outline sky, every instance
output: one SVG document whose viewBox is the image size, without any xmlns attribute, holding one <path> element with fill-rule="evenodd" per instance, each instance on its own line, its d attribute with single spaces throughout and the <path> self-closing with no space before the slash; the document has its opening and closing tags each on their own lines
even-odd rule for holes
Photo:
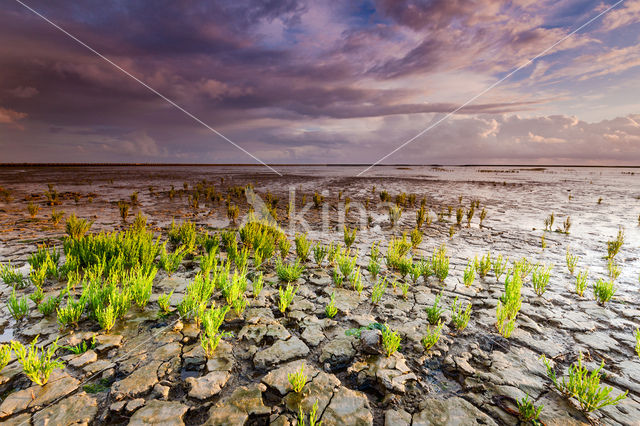
<svg viewBox="0 0 640 426">
<path fill-rule="evenodd" d="M 422 134 L 383 160 L 383 164 L 535 164 L 640 165 L 640 0 L 625 0 L 589 24 L 581 27 L 619 1 L 563 0 L 420 0 L 396 1 L 244 0 L 216 1 L 156 0 L 118 0 L 108 1 L 0 0 L 0 162 L 252 163 L 375 163 L 418 134 Z M 27 5 L 159 93 L 165 100 L 23 6 Z M 251 154 L 244 152 L 204 126 L 203 122 Z"/>
</svg>

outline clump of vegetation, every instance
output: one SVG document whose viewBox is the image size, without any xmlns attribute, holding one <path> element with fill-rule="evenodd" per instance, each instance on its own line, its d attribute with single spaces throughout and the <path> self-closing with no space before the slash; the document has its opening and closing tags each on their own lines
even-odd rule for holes
<svg viewBox="0 0 640 426">
<path fill-rule="evenodd" d="M 23 367 L 23 371 L 31 381 L 41 386 L 46 384 L 52 371 L 55 369 L 64 367 L 64 363 L 57 358 L 54 358 L 56 350 L 58 349 L 57 340 L 49 346 L 46 350 L 36 347 L 37 336 L 27 348 L 20 343 L 15 341 L 11 341 L 11 346 L 19 362 Z"/>
<path fill-rule="evenodd" d="M 23 275 L 14 268 L 10 262 L 7 264 L 0 264 L 0 278 L 4 283 L 8 285 L 12 285 L 16 288 L 20 289 L 28 286 L 28 282 L 24 279 Z"/>
<path fill-rule="evenodd" d="M 210 310 L 203 312 L 201 317 L 202 329 L 200 336 L 200 343 L 207 357 L 211 358 L 215 352 L 219 343 L 223 337 L 230 336 L 231 332 L 219 332 L 220 327 L 224 321 L 226 315 L 230 309 L 229 305 L 217 308 L 211 308 Z"/>
<path fill-rule="evenodd" d="M 491 253 L 489 251 L 486 255 L 482 256 L 482 258 L 481 259 L 477 261 L 475 265 L 477 270 L 480 277 L 484 279 L 492 267 Z"/>
<path fill-rule="evenodd" d="M 90 228 L 93 222 L 89 222 L 84 219 L 77 218 L 75 214 L 70 215 L 66 222 L 66 232 L 72 240 L 78 240 L 82 238 L 86 234 Z"/>
<path fill-rule="evenodd" d="M 13 318 L 17 321 L 19 321 L 27 316 L 29 311 L 28 302 L 26 296 L 22 296 L 19 300 L 17 297 L 14 289 L 7 303 L 8 309 Z"/>
<path fill-rule="evenodd" d="M 394 226 L 398 223 L 401 217 L 402 213 L 402 208 L 396 205 L 392 206 L 390 206 L 389 209 L 388 214 L 391 225 Z"/>
<path fill-rule="evenodd" d="M 38 213 L 40 208 L 39 205 L 32 203 L 34 202 L 29 202 L 27 206 L 27 209 L 31 218 L 35 218 Z"/>
<path fill-rule="evenodd" d="M 433 253 L 431 259 L 431 271 L 442 283 L 448 275 L 449 271 L 449 258 L 447 255 L 447 250 L 445 244 L 436 249 Z"/>
<path fill-rule="evenodd" d="M 336 306 L 335 305 L 335 293 L 332 293 L 331 296 L 330 302 L 325 308 L 325 313 L 328 318 L 333 318 L 337 314 L 338 310 Z"/>
<path fill-rule="evenodd" d="M 350 230 L 345 224 L 343 229 L 345 246 L 348 248 L 355 242 L 357 228 Z"/>
<path fill-rule="evenodd" d="M 575 289 L 577 294 L 581 297 L 584 295 L 584 291 L 586 290 L 587 286 L 588 270 L 584 270 L 579 272 L 576 276 L 576 285 Z"/>
<path fill-rule="evenodd" d="M 542 410 L 543 406 L 536 407 L 533 402 L 529 399 L 529 395 L 527 393 L 526 396 L 521 399 L 516 401 L 518 407 L 520 420 L 524 422 L 532 422 L 533 424 L 537 424 L 537 420 Z"/>
<path fill-rule="evenodd" d="M 288 373 L 288 380 L 291 386 L 292 390 L 296 393 L 300 393 L 303 389 L 305 385 L 308 378 L 304 373 L 304 365 L 303 363 L 299 370 L 293 373 Z"/>
<path fill-rule="evenodd" d="M 486 219 L 487 215 L 487 210 L 484 208 L 483 208 L 479 216 L 479 227 L 482 228 L 483 226 L 483 221 Z"/>
<path fill-rule="evenodd" d="M 0 371 L 2 371 L 8 364 L 11 359 L 11 353 L 12 349 L 10 344 L 0 344 Z"/>
<path fill-rule="evenodd" d="M 444 312 L 444 309 L 438 306 L 441 299 L 442 293 L 439 293 L 436 297 L 434 303 L 431 307 L 426 308 L 428 322 L 432 325 L 439 323 L 442 312 Z"/>
<path fill-rule="evenodd" d="M 51 221 L 55 227 L 56 226 L 57 226 L 65 215 L 65 211 L 59 211 L 54 208 L 51 212 Z"/>
<path fill-rule="evenodd" d="M 313 250 L 314 260 L 319 267 L 321 267 L 323 262 L 326 257 L 328 253 L 328 249 L 327 246 L 317 243 L 313 248 Z"/>
<path fill-rule="evenodd" d="M 382 343 L 387 357 L 389 357 L 399 349 L 401 340 L 401 337 L 398 332 L 393 332 L 388 325 L 385 324 L 381 331 L 382 335 Z"/>
<path fill-rule="evenodd" d="M 71 297 L 68 297 L 66 306 L 57 308 L 57 320 L 61 328 L 65 328 L 71 326 L 77 326 L 80 319 L 84 311 L 85 305 L 84 301 L 81 299 L 78 301 L 73 300 Z"/>
<path fill-rule="evenodd" d="M 521 307 L 522 300 L 521 296 L 522 280 L 522 275 L 518 267 L 508 272 L 505 281 L 505 291 L 498 302 L 496 312 L 497 319 L 496 324 L 499 333 L 505 338 L 509 338 L 515 327 L 515 321 Z"/>
<path fill-rule="evenodd" d="M 305 262 L 309 259 L 309 255 L 311 247 L 311 242 L 307 238 L 307 234 L 296 234 L 294 238 L 295 242 L 297 256 L 301 261 Z"/>
<path fill-rule="evenodd" d="M 385 292 L 387 287 L 387 282 L 385 277 L 382 281 L 378 282 L 373 286 L 372 291 L 372 303 L 375 304 L 379 303 L 383 296 Z"/>
<path fill-rule="evenodd" d="M 421 342 L 425 350 L 429 351 L 432 347 L 436 345 L 439 340 L 441 336 L 442 328 L 443 330 L 444 325 L 440 320 L 437 325 L 433 328 L 430 327 L 427 335 L 422 338 Z"/>
<path fill-rule="evenodd" d="M 624 242 L 624 229 L 620 228 L 617 235 L 615 239 L 607 242 L 607 259 L 613 259 L 618 253 Z"/>
<path fill-rule="evenodd" d="M 593 285 L 593 291 L 595 299 L 597 303 L 603 306 L 612 299 L 615 294 L 617 290 L 615 287 L 614 282 L 610 280 L 609 281 L 601 279 L 598 279 Z"/>
<path fill-rule="evenodd" d="M 546 230 L 551 232 L 553 227 L 554 222 L 555 220 L 554 213 L 552 213 L 544 220 L 545 230 Z"/>
<path fill-rule="evenodd" d="M 129 211 L 130 207 L 128 203 L 124 201 L 119 201 L 118 204 L 119 212 L 123 222 L 126 222 L 129 214 Z"/>
<path fill-rule="evenodd" d="M 542 296 L 545 292 L 549 282 L 550 276 L 550 272 L 552 268 L 551 265 L 546 267 L 539 267 L 535 269 L 532 273 L 532 284 L 535 292 L 538 296 Z"/>
<path fill-rule="evenodd" d="M 277 259 L 276 264 L 276 272 L 280 280 L 290 283 L 298 280 L 304 270 L 304 266 L 300 263 L 300 259 L 296 259 L 294 263 L 285 264 L 279 259 Z"/>
<path fill-rule="evenodd" d="M 463 282 L 466 287 L 470 287 L 473 283 L 475 279 L 476 271 L 476 266 L 475 261 L 469 260 L 463 274 Z"/>
<path fill-rule="evenodd" d="M 281 286 L 279 289 L 279 300 L 278 304 L 280 312 L 284 313 L 292 302 L 295 295 L 299 287 L 288 284 L 284 290 Z"/>
<path fill-rule="evenodd" d="M 567 267 L 571 275 L 572 274 L 573 276 L 579 257 L 576 255 L 572 255 L 568 247 L 567 246 L 566 253 L 566 257 L 565 255 Z"/>
<path fill-rule="evenodd" d="M 426 220 L 428 215 L 428 211 L 426 210 L 425 206 L 421 206 L 416 212 L 416 221 L 417 229 L 419 229 L 422 227 Z"/>
<path fill-rule="evenodd" d="M 316 400 L 313 405 L 311 411 L 309 415 L 309 421 L 308 426 L 321 426 L 322 422 L 317 420 L 318 401 Z M 299 426 L 307 426 L 306 416 L 302 409 L 302 404 L 299 407 L 299 412 L 297 421 Z"/>
<path fill-rule="evenodd" d="M 458 297 L 456 297 L 453 302 L 451 307 L 452 321 L 455 327 L 459 331 L 464 330 L 467 326 L 470 319 L 472 306 L 469 302 L 465 308 L 462 307 L 462 302 L 458 303 Z"/>
<path fill-rule="evenodd" d="M 608 275 L 611 281 L 613 281 L 619 277 L 621 273 L 621 269 L 619 265 L 612 259 L 608 259 L 607 262 L 607 267 Z"/>
<path fill-rule="evenodd" d="M 419 246 L 423 239 L 423 235 L 421 231 L 417 228 L 416 228 L 414 229 L 413 229 L 410 235 L 411 245 L 412 248 L 415 249 Z"/>
<path fill-rule="evenodd" d="M 499 281 L 501 276 L 506 272 L 508 261 L 508 259 L 504 259 L 502 255 L 500 254 L 493 260 L 492 265 L 492 269 L 497 281 Z"/>
<path fill-rule="evenodd" d="M 621 401 L 627 397 L 628 390 L 614 398 L 610 394 L 613 388 L 600 385 L 601 376 L 600 371 L 604 366 L 604 361 L 601 362 L 600 366 L 591 372 L 582 363 L 583 357 L 581 352 L 576 363 L 574 363 L 569 367 L 568 376 L 562 378 L 562 380 L 558 380 L 556 373 L 549 360 L 543 354 L 541 357 L 547 369 L 547 375 L 551 380 L 556 389 L 567 398 L 575 398 L 583 411 L 588 413 L 609 406 L 617 405 Z"/>
<path fill-rule="evenodd" d="M 171 253 L 167 252 L 166 245 L 166 241 L 160 253 L 159 266 L 167 272 L 167 275 L 171 276 L 178 268 L 183 260 L 187 253 L 187 246 L 179 246 L 175 251 Z"/>
<path fill-rule="evenodd" d="M 636 328 L 636 329 L 634 332 L 634 336 L 636 341 L 635 348 L 636 353 L 640 358 L 640 328 Z"/>
</svg>

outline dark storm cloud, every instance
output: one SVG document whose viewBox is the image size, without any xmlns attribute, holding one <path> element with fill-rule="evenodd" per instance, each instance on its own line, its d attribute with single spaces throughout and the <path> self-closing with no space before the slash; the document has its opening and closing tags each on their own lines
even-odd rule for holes
<svg viewBox="0 0 640 426">
<path fill-rule="evenodd" d="M 384 122 L 406 127 L 411 123 L 428 123 L 435 115 L 452 111 L 473 94 L 464 92 L 466 81 L 456 81 L 455 72 L 474 72 L 481 87 L 567 33 L 567 29 L 543 25 L 552 8 L 527 0 L 505 2 L 448 0 L 399 2 L 384 0 L 342 4 L 293 0 L 238 1 L 136 0 L 70 2 L 34 0 L 27 3 L 157 90 L 246 147 L 276 160 L 278 146 L 286 150 L 291 159 L 321 161 L 321 155 L 334 155 L 347 143 L 404 138 L 407 128 L 387 133 L 377 126 Z M 246 161 L 250 160 L 126 76 L 18 4 L 8 1 L 0 15 L 0 144 L 11 147 L 8 161 L 28 161 L 34 150 L 47 151 L 50 156 L 61 155 L 53 148 L 74 146 L 74 153 L 64 159 L 84 161 L 89 154 L 119 160 L 137 155 L 144 160 Z M 540 110 L 554 97 L 544 92 L 528 94 L 512 93 L 480 100 L 458 111 L 458 116 L 488 116 Z M 628 24 L 636 9 L 632 7 L 607 25 L 613 28 Z M 585 35 L 565 47 L 574 49 L 591 41 Z M 438 76 L 455 90 L 445 91 L 431 79 Z M 375 127 L 386 136 L 377 138 L 368 131 Z M 590 75 L 602 75 L 599 69 Z"/>
</svg>

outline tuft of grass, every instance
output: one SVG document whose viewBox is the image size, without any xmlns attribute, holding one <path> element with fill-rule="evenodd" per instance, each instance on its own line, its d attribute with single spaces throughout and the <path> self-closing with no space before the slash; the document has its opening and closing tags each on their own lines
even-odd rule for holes
<svg viewBox="0 0 640 426">
<path fill-rule="evenodd" d="M 618 253 L 622 246 L 624 242 L 624 229 L 620 228 L 617 235 L 615 239 L 607 242 L 607 259 L 613 259 Z"/>
<path fill-rule="evenodd" d="M 536 407 L 533 402 L 529 399 L 529 395 L 527 393 L 526 396 L 521 399 L 516 401 L 518 407 L 520 420 L 524 422 L 532 422 L 533 424 L 537 424 L 537 420 L 542 410 L 543 405 Z"/>
<path fill-rule="evenodd" d="M 502 255 L 500 254 L 493 260 L 492 265 L 493 272 L 496 278 L 496 281 L 499 281 L 501 276 L 506 272 L 508 261 L 508 259 L 504 259 Z"/>
<path fill-rule="evenodd" d="M 436 345 L 439 340 L 441 336 L 442 328 L 443 330 L 444 324 L 440 320 L 437 325 L 433 328 L 430 327 L 428 333 L 422 338 L 421 342 L 425 350 L 429 351 L 432 347 Z"/>
<path fill-rule="evenodd" d="M 584 295 L 584 291 L 586 290 L 587 286 L 588 270 L 581 270 L 576 276 L 576 285 L 575 289 L 577 294 L 581 297 Z"/>
<path fill-rule="evenodd" d="M 423 239 L 423 235 L 421 231 L 417 228 L 414 228 L 410 234 L 411 246 L 414 250 L 415 249 L 419 246 Z"/>
<path fill-rule="evenodd" d="M 599 367 L 590 372 L 582 363 L 583 356 L 580 352 L 577 363 L 573 363 L 569 368 L 567 377 L 562 377 L 561 381 L 557 379 L 556 373 L 549 360 L 543 354 L 541 358 L 547 369 L 547 375 L 551 380 L 556 389 L 567 398 L 575 398 L 580 406 L 581 410 L 587 413 L 609 406 L 617 405 L 621 401 L 627 397 L 628 390 L 614 398 L 610 395 L 613 388 L 600 385 L 601 376 L 600 372 L 604 365 L 604 361 L 602 361 Z"/>
<path fill-rule="evenodd" d="M 28 302 L 26 296 L 22 296 L 19 300 L 17 297 L 14 289 L 11 295 L 8 300 L 7 305 L 9 311 L 13 318 L 17 321 L 19 321 L 27 316 L 29 311 Z"/>
<path fill-rule="evenodd" d="M 328 252 L 328 247 L 319 243 L 317 243 L 313 248 L 313 252 L 314 260 L 319 267 L 321 267 L 323 262 L 327 256 Z"/>
<path fill-rule="evenodd" d="M 67 219 L 65 227 L 66 232 L 72 240 L 78 240 L 82 238 L 89 230 L 93 222 L 89 222 L 84 219 L 78 219 L 74 213 Z"/>
<path fill-rule="evenodd" d="M 442 313 L 444 309 L 438 306 L 441 299 L 442 293 L 439 293 L 436 297 L 434 303 L 431 307 L 426 308 L 428 322 L 432 325 L 439 324 Z"/>
<path fill-rule="evenodd" d="M 307 239 L 307 234 L 296 234 L 294 238 L 295 243 L 296 255 L 301 261 L 305 262 L 309 259 L 309 255 L 311 248 L 311 241 Z"/>
<path fill-rule="evenodd" d="M 170 312 L 171 308 L 170 301 L 171 297 L 173 294 L 173 289 L 171 292 L 167 294 L 163 294 L 159 296 L 157 301 L 160 308 L 163 313 L 166 314 Z"/>
<path fill-rule="evenodd" d="M 371 296 L 373 304 L 377 304 L 382 298 L 386 290 L 387 286 L 387 282 L 386 278 L 383 278 L 382 281 L 378 282 L 373 286 L 372 291 L 372 296 Z"/>
<path fill-rule="evenodd" d="M 464 330 L 467 326 L 470 319 L 472 306 L 469 302 L 465 308 L 462 307 L 462 302 L 458 303 L 458 297 L 456 297 L 450 309 L 452 316 L 452 321 L 455 327 L 459 331 Z"/>
<path fill-rule="evenodd" d="M 616 263 L 614 259 L 608 259 L 607 262 L 607 267 L 608 275 L 611 281 L 613 281 L 617 279 L 620 275 L 621 274 L 621 270 L 620 266 Z"/>
<path fill-rule="evenodd" d="M 309 415 L 309 421 L 308 425 L 306 421 L 306 415 L 302 409 L 302 405 L 299 406 L 298 420 L 298 426 L 315 426 L 321 426 L 322 422 L 317 420 L 318 401 L 316 400 L 313 405 L 311 411 Z"/>
<path fill-rule="evenodd" d="M 298 289 L 298 286 L 292 286 L 291 284 L 287 284 L 286 288 L 279 287 L 279 300 L 278 304 L 280 312 L 284 314 L 292 302 L 295 295 Z"/>
<path fill-rule="evenodd" d="M 598 279 L 596 283 L 593 284 L 593 289 L 594 297 L 597 303 L 603 306 L 612 299 L 615 294 L 617 290 L 615 286 L 613 281 L 607 281 L 602 279 Z"/>
<path fill-rule="evenodd" d="M 332 292 L 330 302 L 325 308 L 325 313 L 328 318 L 333 318 L 337 314 L 338 310 L 336 306 L 335 305 L 335 294 L 336 293 Z"/>
<path fill-rule="evenodd" d="M 84 311 L 85 306 L 83 298 L 77 301 L 71 299 L 71 297 L 68 297 L 66 306 L 57 308 L 57 320 L 59 324 L 61 329 L 67 327 L 72 326 L 76 327 Z"/>
<path fill-rule="evenodd" d="M 308 378 L 304 373 L 304 363 L 297 372 L 292 373 L 288 373 L 288 380 L 291 386 L 292 390 L 296 393 L 302 392 Z"/>
<path fill-rule="evenodd" d="M 96 343 L 95 334 L 91 339 L 90 343 L 84 340 L 76 345 L 68 346 L 62 346 L 61 348 L 65 349 L 74 354 L 79 355 L 86 352 L 91 349 L 95 349 Z"/>
<path fill-rule="evenodd" d="M 277 259 L 276 264 L 276 272 L 280 280 L 290 283 L 298 280 L 304 270 L 304 266 L 300 263 L 300 259 L 296 259 L 294 263 L 285 264 L 279 259 Z"/>
<path fill-rule="evenodd" d="M 259 275 L 255 276 L 254 280 L 253 278 L 252 288 L 253 298 L 258 298 L 264 286 L 263 275 L 261 272 Z"/>
<path fill-rule="evenodd" d="M 16 288 L 20 289 L 28 286 L 28 282 L 24 278 L 21 273 L 16 270 L 9 261 L 9 264 L 0 264 L 0 278 L 4 283 L 8 285 L 12 285 Z"/>
<path fill-rule="evenodd" d="M 418 230 L 422 227 L 426 220 L 428 215 L 428 211 L 423 204 L 416 212 L 416 225 Z"/>
<path fill-rule="evenodd" d="M 119 201 L 118 203 L 118 207 L 121 218 L 123 222 L 126 222 L 129 214 L 129 211 L 130 207 L 128 203 L 124 201 Z"/>
<path fill-rule="evenodd" d="M 55 312 L 62 300 L 63 292 L 58 297 L 54 297 L 50 296 L 44 301 L 37 306 L 38 311 L 42 313 L 43 315 L 47 316 Z"/>
<path fill-rule="evenodd" d="M 381 331 L 382 335 L 382 343 L 387 357 L 389 357 L 399 349 L 400 343 L 402 339 L 398 332 L 393 332 L 389 326 L 385 324 Z"/>
<path fill-rule="evenodd" d="M 550 276 L 550 272 L 553 266 L 551 265 L 546 267 L 540 267 L 535 269 L 532 274 L 532 284 L 535 292 L 538 296 L 542 296 L 544 294 L 549 283 Z"/>
<path fill-rule="evenodd" d="M 401 217 L 403 209 L 399 206 L 398 205 L 394 205 L 389 207 L 388 214 L 389 220 L 392 226 L 395 226 L 399 221 Z"/>
<path fill-rule="evenodd" d="M 344 224 L 343 230 L 345 246 L 349 249 L 354 242 L 355 242 L 356 236 L 357 228 L 355 228 L 351 230 L 345 225 Z"/>
<path fill-rule="evenodd" d="M 27 348 L 19 342 L 13 341 L 10 343 L 19 363 L 23 366 L 23 371 L 31 381 L 41 386 L 46 384 L 52 371 L 55 369 L 64 367 L 64 363 L 57 358 L 53 358 L 58 348 L 57 340 L 46 349 L 36 347 L 37 336 Z"/>
<path fill-rule="evenodd" d="M 473 283 L 475 279 L 476 271 L 475 261 L 471 260 L 469 260 L 463 274 L 463 282 L 466 287 L 470 287 Z"/>
<path fill-rule="evenodd" d="M 12 349 L 10 344 L 0 344 L 0 371 L 1 371 L 7 366 L 11 359 L 11 357 Z"/>
</svg>

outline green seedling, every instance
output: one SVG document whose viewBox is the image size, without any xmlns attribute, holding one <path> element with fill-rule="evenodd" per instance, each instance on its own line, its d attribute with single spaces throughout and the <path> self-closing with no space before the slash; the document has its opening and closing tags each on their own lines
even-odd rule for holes
<svg viewBox="0 0 640 426">
<path fill-rule="evenodd" d="M 296 393 L 301 393 L 305 385 L 308 378 L 304 373 L 304 363 L 300 368 L 300 369 L 293 373 L 288 373 L 288 380 L 291 386 L 292 390 Z"/>
<path fill-rule="evenodd" d="M 596 283 L 593 284 L 593 291 L 595 299 L 597 303 L 603 306 L 612 299 L 615 294 L 617 290 L 615 286 L 613 281 L 607 281 L 602 279 L 598 279 Z"/>
<path fill-rule="evenodd" d="M 537 420 L 542 410 L 543 406 L 536 407 L 533 402 L 533 401 L 529 399 L 529 395 L 527 393 L 526 396 L 521 399 L 516 401 L 518 406 L 519 416 L 520 420 L 524 422 L 532 422 L 533 424 L 537 424 Z"/>
<path fill-rule="evenodd" d="M 424 348 L 428 351 L 437 344 L 441 336 L 442 328 L 443 330 L 444 325 L 440 320 L 434 328 L 430 327 L 428 333 L 422 338 L 421 342 Z"/>
<path fill-rule="evenodd" d="M 575 289 L 577 294 L 581 297 L 583 296 L 586 289 L 587 288 L 588 270 L 581 270 L 576 276 L 576 285 Z"/>
<path fill-rule="evenodd" d="M 7 307 L 10 313 L 15 320 L 19 321 L 27 316 L 29 311 L 28 302 L 26 296 L 22 296 L 19 300 L 17 297 L 14 289 L 11 294 L 7 303 Z"/>
<path fill-rule="evenodd" d="M 335 305 L 335 293 L 332 293 L 331 296 L 330 302 L 325 308 L 325 313 L 328 318 L 333 318 L 337 314 L 338 310 L 336 306 Z"/>
<path fill-rule="evenodd" d="M 434 303 L 431 307 L 426 308 L 428 322 L 432 325 L 439 324 L 441 316 L 444 309 L 438 306 L 441 299 L 442 293 L 439 293 L 436 297 Z"/>
<path fill-rule="evenodd" d="M 472 306 L 470 302 L 463 310 L 462 303 L 458 303 L 458 297 L 456 297 L 450 309 L 452 316 L 452 321 L 455 327 L 458 331 L 462 331 L 466 328 L 470 319 Z"/>
<path fill-rule="evenodd" d="M 19 363 L 23 366 L 23 371 L 32 382 L 42 386 L 46 384 L 50 376 L 51 372 L 55 369 L 64 367 L 64 363 L 57 358 L 54 358 L 56 350 L 58 349 L 57 340 L 46 349 L 36 347 L 37 336 L 27 348 L 20 343 L 15 341 L 11 341 L 11 347 L 17 358 Z"/>
<path fill-rule="evenodd" d="M 383 329 L 381 330 L 382 336 L 382 343 L 387 357 L 389 357 L 399 349 L 401 340 L 402 339 L 398 332 L 393 332 L 388 325 L 385 324 Z"/>
<path fill-rule="evenodd" d="M 285 289 L 279 287 L 279 301 L 278 305 L 281 313 L 285 313 L 285 312 L 292 302 L 295 295 L 298 289 L 298 286 L 293 286 L 288 283 Z"/>
</svg>

